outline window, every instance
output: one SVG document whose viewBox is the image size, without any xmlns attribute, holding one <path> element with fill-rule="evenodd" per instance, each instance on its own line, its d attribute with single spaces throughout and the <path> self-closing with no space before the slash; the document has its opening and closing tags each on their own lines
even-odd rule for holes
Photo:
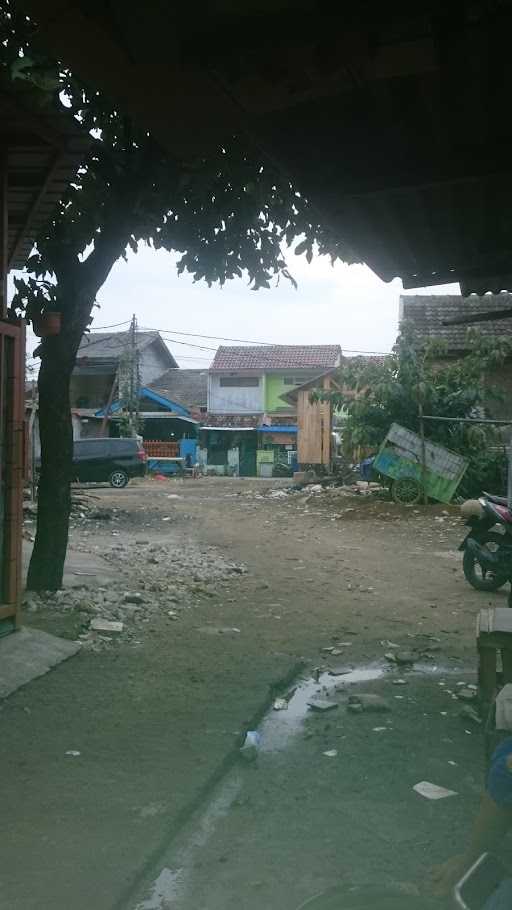
<svg viewBox="0 0 512 910">
<path fill-rule="evenodd" d="M 296 377 L 291 376 L 287 376 L 283 378 L 283 384 L 290 386 L 296 386 L 301 385 L 306 382 L 310 378 L 308 376 Z"/>
<path fill-rule="evenodd" d="M 234 376 L 232 377 L 220 377 L 220 387 L 243 388 L 259 387 L 259 377 L 255 376 Z"/>
</svg>

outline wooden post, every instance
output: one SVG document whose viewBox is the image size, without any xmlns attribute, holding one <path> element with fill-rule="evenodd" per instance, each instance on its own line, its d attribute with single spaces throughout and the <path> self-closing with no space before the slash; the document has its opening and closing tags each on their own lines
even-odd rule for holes
<svg viewBox="0 0 512 910">
<path fill-rule="evenodd" d="M 507 462 L 508 466 L 507 477 L 507 498 L 509 509 L 512 507 L 512 433 L 511 435 L 507 449 Z"/>
<path fill-rule="evenodd" d="M 428 503 L 428 497 L 426 487 L 427 474 L 426 457 L 426 450 L 425 435 L 423 411 L 423 404 L 419 400 L 418 407 L 419 424 L 421 444 L 421 480 L 423 495 L 423 502 L 426 506 Z"/>
<path fill-rule="evenodd" d="M 34 504 L 36 500 L 37 490 L 35 463 L 36 462 L 35 451 L 35 420 L 37 413 L 36 388 L 34 380 L 31 379 L 32 386 L 31 393 L 31 409 L 28 428 L 29 442 L 30 449 L 29 454 L 30 464 L 29 471 L 31 494 L 31 502 Z"/>
<path fill-rule="evenodd" d="M 8 260 L 8 201 L 7 197 L 8 187 L 7 149 L 0 150 L 0 318 L 7 319 L 7 288 Z"/>
</svg>

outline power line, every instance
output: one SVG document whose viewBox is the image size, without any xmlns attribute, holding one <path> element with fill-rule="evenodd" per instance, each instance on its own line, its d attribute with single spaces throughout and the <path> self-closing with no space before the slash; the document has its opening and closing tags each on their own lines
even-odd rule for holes
<svg viewBox="0 0 512 910">
<path fill-rule="evenodd" d="M 211 340 L 218 340 L 227 341 L 245 344 L 268 346 L 275 346 L 276 342 L 271 342 L 255 341 L 246 339 L 232 338 L 221 336 L 214 336 L 210 335 L 177 330 L 170 330 L 162 328 L 152 328 L 145 326 L 141 326 L 141 330 L 148 331 L 152 331 L 174 335 L 180 335 L 188 337 L 204 338 Z M 342 352 L 358 354 L 363 354 L 386 355 L 390 353 L 389 351 L 385 352 L 381 351 L 370 351 L 350 349 L 343 346 Z M 186 344 L 183 342 L 179 342 L 174 339 L 169 339 L 177 343 Z M 214 348 L 203 348 L 209 350 L 217 350 Z"/>
<path fill-rule="evenodd" d="M 106 329 L 115 328 L 126 325 L 130 325 L 130 320 L 124 320 L 126 321 L 120 323 L 104 326 L 94 326 L 94 331 L 98 331 Z"/>
<path fill-rule="evenodd" d="M 255 341 L 251 341 L 244 339 L 231 338 L 220 336 L 213 336 L 205 334 L 193 333 L 187 331 L 171 330 L 160 328 L 162 329 L 151 329 L 145 326 L 141 328 L 147 331 L 157 331 L 161 333 L 174 334 L 190 337 L 205 338 L 205 339 L 214 340 L 230 341 L 239 343 L 271 346 L 274 344 L 270 342 Z"/>
<path fill-rule="evenodd" d="M 206 351 L 212 351 L 216 352 L 217 348 L 195 344 L 190 342 L 184 342 L 177 339 L 171 338 L 164 338 L 164 340 L 168 341 L 174 344 L 178 344 L 189 347 Z"/>
</svg>

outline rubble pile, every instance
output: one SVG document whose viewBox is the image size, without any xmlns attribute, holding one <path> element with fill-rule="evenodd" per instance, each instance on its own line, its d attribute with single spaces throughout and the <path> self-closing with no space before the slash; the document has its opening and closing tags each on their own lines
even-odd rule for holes
<svg viewBox="0 0 512 910">
<path fill-rule="evenodd" d="M 156 543 L 132 538 L 124 542 L 115 542 L 100 555 L 119 570 L 119 583 L 96 588 L 77 575 L 76 586 L 53 592 L 42 593 L 26 592 L 23 607 L 29 614 L 45 609 L 78 616 L 81 630 L 78 636 L 84 647 L 97 651 L 111 646 L 121 638 L 139 642 L 146 626 L 157 613 L 173 621 L 179 619 L 180 613 L 217 596 L 229 583 L 230 579 L 247 573 L 246 566 L 228 561 L 213 547 L 202 547 L 165 542 Z"/>
<path fill-rule="evenodd" d="M 356 495 L 367 496 L 382 493 L 386 489 L 377 483 L 368 483 L 364 480 L 349 484 L 342 484 L 333 480 L 331 477 L 321 482 L 293 484 L 265 490 L 251 489 L 243 492 L 229 493 L 226 497 L 233 497 L 242 496 L 248 499 L 257 499 L 264 500 L 268 499 L 279 500 L 285 500 L 289 497 L 299 496 L 307 501 L 309 498 L 327 494 L 333 496 L 352 496 Z"/>
</svg>

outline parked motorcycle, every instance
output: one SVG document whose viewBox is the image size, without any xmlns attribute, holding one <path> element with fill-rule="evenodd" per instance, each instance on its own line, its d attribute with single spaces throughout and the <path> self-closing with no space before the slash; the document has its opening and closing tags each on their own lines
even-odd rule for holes
<svg viewBox="0 0 512 910">
<path fill-rule="evenodd" d="M 463 571 L 468 582 L 476 589 L 482 591 L 496 591 L 508 581 L 512 580 L 512 513 L 505 498 L 485 493 L 477 500 L 468 500 L 461 506 L 461 513 L 467 519 L 466 523 L 471 529 L 458 549 L 464 552 L 463 561 Z"/>
</svg>

